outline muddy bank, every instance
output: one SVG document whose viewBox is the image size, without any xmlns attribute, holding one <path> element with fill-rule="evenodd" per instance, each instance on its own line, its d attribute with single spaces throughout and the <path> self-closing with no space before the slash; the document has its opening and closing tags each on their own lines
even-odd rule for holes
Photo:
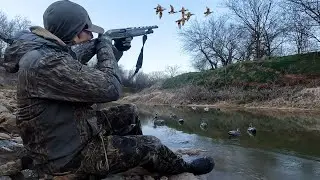
<svg viewBox="0 0 320 180">
<path fill-rule="evenodd" d="M 128 94 L 117 102 L 122 103 L 132 103 L 148 105 L 160 105 L 206 107 L 222 108 L 259 109 L 267 109 L 265 110 L 275 109 L 289 111 L 307 111 L 305 110 L 314 111 L 320 109 L 320 87 L 307 88 L 303 87 L 285 87 L 266 90 L 246 90 L 234 88 L 230 88 L 223 90 L 215 91 L 209 91 L 203 88 L 197 87 L 186 87 L 178 89 L 166 89 L 150 88 L 135 94 Z"/>
</svg>

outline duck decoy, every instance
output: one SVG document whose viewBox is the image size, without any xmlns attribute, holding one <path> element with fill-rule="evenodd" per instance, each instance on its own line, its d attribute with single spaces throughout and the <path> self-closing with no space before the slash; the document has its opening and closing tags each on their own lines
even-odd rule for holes
<svg viewBox="0 0 320 180">
<path fill-rule="evenodd" d="M 156 112 L 154 119 L 153 117 L 153 122 L 154 126 L 163 126 L 165 124 L 165 120 L 159 119 L 158 115 Z"/>
<path fill-rule="evenodd" d="M 177 117 L 178 116 L 173 113 L 170 113 L 170 118 L 176 119 Z"/>
<path fill-rule="evenodd" d="M 178 121 L 178 122 L 181 126 L 184 122 L 184 119 L 180 118 Z"/>
<path fill-rule="evenodd" d="M 250 123 L 248 129 L 247 130 L 249 134 L 256 135 L 256 128 L 252 126 L 252 123 Z"/>
<path fill-rule="evenodd" d="M 204 120 L 202 120 L 200 124 L 200 128 L 203 130 L 207 130 L 208 126 L 208 122 Z"/>
<path fill-rule="evenodd" d="M 161 126 L 165 125 L 165 121 L 163 120 L 155 120 L 153 122 L 155 127 L 156 126 Z"/>
<path fill-rule="evenodd" d="M 158 118 L 158 114 L 156 113 L 153 119 L 153 120 L 157 120 Z"/>
<path fill-rule="evenodd" d="M 228 135 L 231 136 L 236 137 L 241 135 L 240 129 L 238 127 L 237 130 L 232 130 L 228 132 Z"/>
</svg>

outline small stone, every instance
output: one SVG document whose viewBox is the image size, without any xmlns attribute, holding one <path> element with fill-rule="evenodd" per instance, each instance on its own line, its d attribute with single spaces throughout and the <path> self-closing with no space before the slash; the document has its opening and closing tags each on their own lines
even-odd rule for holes
<svg viewBox="0 0 320 180">
<path fill-rule="evenodd" d="M 4 106 L 5 105 L 0 104 L 0 113 L 5 112 L 11 112 L 8 110 L 9 109 Z"/>
<path fill-rule="evenodd" d="M 72 174 L 67 174 L 69 175 L 59 176 L 55 176 L 51 179 L 56 180 L 76 180 L 76 176 Z"/>
<path fill-rule="evenodd" d="M 193 174 L 191 173 L 183 173 L 181 174 L 170 176 L 168 180 L 200 180 L 200 178 L 199 178 Z"/>
<path fill-rule="evenodd" d="M 0 180 L 13 180 L 8 176 L 0 176 Z"/>
<path fill-rule="evenodd" d="M 164 176 L 163 176 L 159 179 L 162 180 L 168 180 L 168 177 Z"/>
<path fill-rule="evenodd" d="M 11 136 L 5 133 L 0 133 L 0 140 L 8 140 L 12 138 Z"/>
<path fill-rule="evenodd" d="M 19 133 L 18 129 L 16 125 L 16 116 L 15 116 L 10 113 L 6 112 L 2 112 L 1 114 L 0 112 L 0 119 L 1 125 L 0 123 L 0 128 L 2 128 L 11 133 Z"/>
<path fill-rule="evenodd" d="M 145 175 L 143 178 L 143 180 L 156 180 L 154 178 L 148 175 Z"/>
<path fill-rule="evenodd" d="M 141 176 L 135 175 L 131 176 L 127 176 L 126 175 L 125 180 L 143 180 Z"/>
<path fill-rule="evenodd" d="M 3 175 L 11 175 L 16 174 L 20 172 L 22 168 L 21 165 L 21 160 L 17 160 L 8 162 L 7 163 L 0 166 L 0 176 Z"/>
<path fill-rule="evenodd" d="M 19 144 L 23 144 L 23 141 L 21 137 L 16 137 L 12 139 L 14 141 Z"/>
<path fill-rule="evenodd" d="M 13 150 L 7 147 L 0 147 L 0 152 L 4 153 L 13 152 Z"/>
<path fill-rule="evenodd" d="M 122 176 L 116 175 L 112 175 L 108 177 L 102 180 L 124 180 L 126 179 Z"/>
</svg>

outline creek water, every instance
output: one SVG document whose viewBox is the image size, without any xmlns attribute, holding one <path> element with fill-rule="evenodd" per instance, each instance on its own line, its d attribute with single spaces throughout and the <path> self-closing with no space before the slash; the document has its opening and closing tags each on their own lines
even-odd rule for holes
<svg viewBox="0 0 320 180">
<path fill-rule="evenodd" d="M 206 150 L 202 152 L 197 156 L 204 156 L 205 155 L 213 157 L 215 161 L 215 167 L 212 172 L 202 176 L 208 179 L 235 179 L 239 180 L 260 179 L 288 179 L 292 180 L 299 179 L 307 180 L 320 179 L 320 115 L 316 113 L 292 113 L 272 111 L 268 112 L 260 112 L 256 110 L 247 111 L 218 109 L 210 109 L 206 111 L 202 108 L 193 109 L 189 107 L 181 108 L 176 108 L 165 106 L 138 106 L 144 135 L 153 135 L 157 137 L 166 145 L 171 149 L 188 148 Z M 237 129 L 240 128 L 241 136 L 234 138 L 228 137 L 228 131 Z M 158 119 L 164 120 L 165 124 L 162 126 L 155 126 L 153 120 L 156 113 L 158 114 Z M 255 136 L 252 136 L 247 133 L 247 129 L 250 123 L 256 128 L 257 132 Z M 203 121 L 207 122 L 207 128 L 201 128 L 200 125 Z M 185 155 L 183 157 L 187 159 L 198 157 Z M 179 123 L 176 119 L 184 119 L 184 124 Z M 169 117 L 174 114 L 178 117 Z"/>
</svg>

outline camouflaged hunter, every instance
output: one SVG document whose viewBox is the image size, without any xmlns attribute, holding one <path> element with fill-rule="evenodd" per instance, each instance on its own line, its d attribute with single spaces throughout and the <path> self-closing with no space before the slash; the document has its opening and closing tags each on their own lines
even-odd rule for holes
<svg viewBox="0 0 320 180">
<path fill-rule="evenodd" d="M 175 174 L 185 172 L 191 172 L 197 174 L 209 173 L 215 167 L 212 158 L 201 158 L 187 164 L 183 159 L 176 155 L 165 146 L 155 137 L 142 135 L 141 127 L 135 106 L 130 104 L 118 106 L 96 112 L 91 106 L 95 103 L 103 103 L 117 100 L 121 93 L 121 84 L 118 66 L 118 62 L 123 52 L 129 49 L 131 39 L 118 41 L 113 46 L 106 36 L 92 40 L 80 49 L 71 50 L 70 45 L 75 43 L 74 38 L 84 31 L 88 32 L 100 32 L 102 28 L 92 25 L 89 16 L 84 8 L 79 5 L 67 0 L 62 0 L 51 4 L 44 13 L 43 19 L 45 28 L 39 27 L 31 27 L 29 31 L 23 31 L 16 34 L 13 43 L 6 49 L 4 65 L 7 71 L 18 74 L 17 97 L 18 108 L 17 115 L 17 124 L 20 129 L 24 145 L 34 164 L 44 172 L 50 174 L 69 172 L 82 175 L 91 174 L 103 177 L 111 173 L 121 172 L 137 166 L 142 166 L 151 171 L 166 174 Z M 95 68 L 89 67 L 80 63 L 88 61 L 96 53 L 98 62 Z"/>
</svg>

